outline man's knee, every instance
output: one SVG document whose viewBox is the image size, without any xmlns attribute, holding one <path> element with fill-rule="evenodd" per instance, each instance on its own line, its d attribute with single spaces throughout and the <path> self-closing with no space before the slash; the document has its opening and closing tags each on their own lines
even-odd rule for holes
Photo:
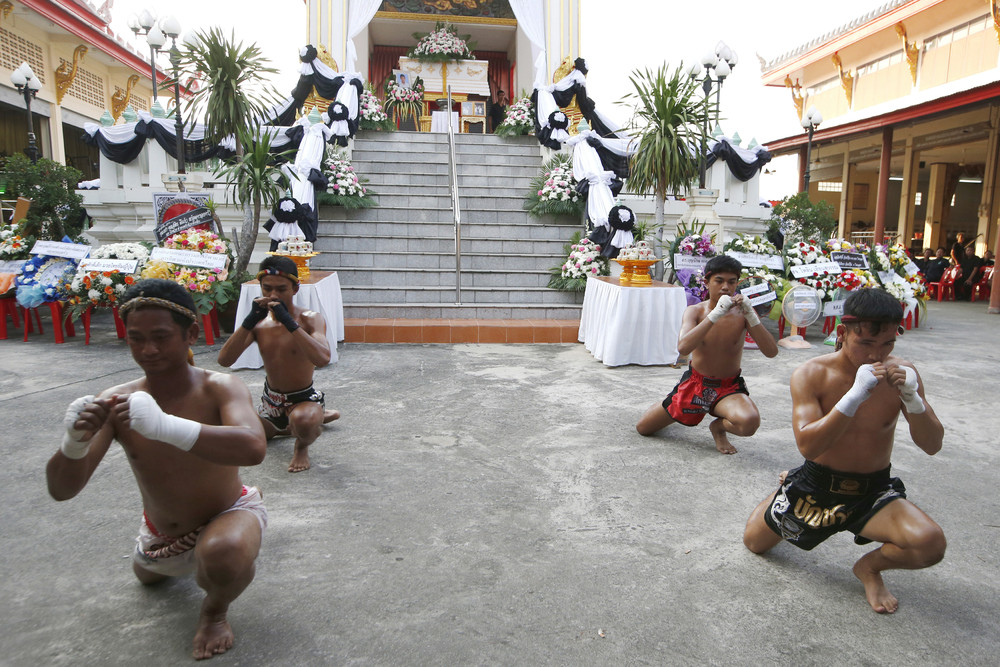
<svg viewBox="0 0 1000 667">
<path fill-rule="evenodd" d="M 917 555 L 919 567 L 929 567 L 936 564 L 942 560 L 946 551 L 947 543 L 943 530 L 937 524 L 931 523 L 912 532 L 907 541 L 907 546 Z"/>
<path fill-rule="evenodd" d="M 308 409 L 297 409 L 292 411 L 289 416 L 289 422 L 293 435 L 300 438 L 311 440 L 318 438 L 322 430 L 324 411 L 322 406 L 313 402 Z"/>
</svg>

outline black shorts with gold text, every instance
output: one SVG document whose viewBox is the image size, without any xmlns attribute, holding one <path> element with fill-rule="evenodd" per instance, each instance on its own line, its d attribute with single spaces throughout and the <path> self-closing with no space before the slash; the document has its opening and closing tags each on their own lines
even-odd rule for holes
<svg viewBox="0 0 1000 667">
<path fill-rule="evenodd" d="M 853 533 L 857 544 L 866 544 L 872 541 L 859 535 L 867 523 L 876 513 L 893 500 L 906 497 L 905 488 L 900 479 L 889 476 L 889 468 L 870 474 L 840 472 L 807 460 L 803 465 L 789 472 L 784 483 L 776 493 L 764 515 L 765 523 L 783 539 L 804 550 L 810 550 L 837 532 L 846 531 Z"/>
</svg>

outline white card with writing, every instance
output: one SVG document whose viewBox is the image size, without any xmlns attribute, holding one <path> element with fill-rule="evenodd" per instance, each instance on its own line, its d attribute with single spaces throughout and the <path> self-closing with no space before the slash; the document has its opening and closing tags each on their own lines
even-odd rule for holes
<svg viewBox="0 0 1000 667">
<path fill-rule="evenodd" d="M 821 262 L 812 264 L 792 265 L 789 270 L 794 278 L 810 277 L 814 274 L 824 275 L 827 274 L 841 274 L 841 266 L 835 262 Z"/>
<path fill-rule="evenodd" d="M 673 266 L 674 270 L 701 270 L 710 258 L 701 256 L 686 255 L 675 253 L 674 257 Z"/>
<path fill-rule="evenodd" d="M 911 261 L 902 267 L 908 276 L 913 276 L 919 273 L 919 268 Z"/>
<path fill-rule="evenodd" d="M 4 261 L 0 261 L 0 273 L 19 273 L 23 265 L 26 260 L 8 260 Z"/>
<path fill-rule="evenodd" d="M 138 264 L 138 260 L 98 259 L 82 259 L 78 267 L 86 271 L 105 272 L 112 272 L 132 274 L 135 273 Z"/>
<path fill-rule="evenodd" d="M 91 249 L 90 245 L 77 244 L 60 242 L 43 240 L 38 240 L 34 245 L 30 252 L 33 254 L 60 257 L 72 259 L 81 259 L 88 256 Z"/>
<path fill-rule="evenodd" d="M 878 271 L 878 276 L 883 285 L 889 284 L 895 282 L 897 277 L 898 277 L 896 273 L 892 271 Z"/>
<path fill-rule="evenodd" d="M 845 300 L 839 300 L 835 301 L 827 302 L 824 307 L 824 315 L 828 317 L 838 317 L 843 316 Z"/>
<path fill-rule="evenodd" d="M 755 307 L 762 304 L 770 302 L 775 301 L 777 297 L 776 293 L 773 291 L 769 291 L 769 292 L 750 298 L 750 302 L 751 306 Z"/>
<path fill-rule="evenodd" d="M 770 286 L 766 283 L 760 283 L 762 284 L 749 286 L 744 288 L 740 289 L 740 293 L 746 296 L 752 296 L 757 295 L 770 290 Z"/>
<path fill-rule="evenodd" d="M 730 250 L 725 254 L 738 260 L 745 267 L 765 267 L 777 270 L 784 270 L 783 261 L 781 256 L 755 253 L 749 253 Z"/>
<path fill-rule="evenodd" d="M 153 249 L 150 256 L 150 260 L 156 260 L 186 266 L 215 269 L 225 269 L 227 260 L 227 255 L 219 253 L 201 253 L 193 251 L 162 248 L 158 247 Z"/>
</svg>

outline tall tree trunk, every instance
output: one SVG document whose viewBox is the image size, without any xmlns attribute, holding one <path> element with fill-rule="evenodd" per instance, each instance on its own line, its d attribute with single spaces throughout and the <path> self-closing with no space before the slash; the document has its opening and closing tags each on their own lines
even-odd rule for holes
<svg viewBox="0 0 1000 667">
<path fill-rule="evenodd" d="M 661 245 L 666 245 L 666 230 L 663 224 L 664 220 L 665 196 L 665 187 L 658 184 L 654 196 L 654 222 L 660 231 L 660 239 Z M 666 274 L 666 259 L 657 266 L 656 272 L 659 279 L 672 278 Z"/>
</svg>

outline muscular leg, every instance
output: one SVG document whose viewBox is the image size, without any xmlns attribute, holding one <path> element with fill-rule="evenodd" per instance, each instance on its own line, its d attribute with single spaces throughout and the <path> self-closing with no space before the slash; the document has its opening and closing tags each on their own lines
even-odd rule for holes
<svg viewBox="0 0 1000 667">
<path fill-rule="evenodd" d="M 781 542 L 781 538 L 765 523 L 764 516 L 774 497 L 773 492 L 759 503 L 750 516 L 746 524 L 743 540 L 746 547 L 755 554 L 763 554 Z"/>
<path fill-rule="evenodd" d="M 254 578 L 255 562 L 261 543 L 260 525 L 256 517 L 248 511 L 233 511 L 222 515 L 210 522 L 201 535 L 195 548 L 197 567 L 197 584 L 207 592 L 201 607 L 198 628 L 193 640 L 193 658 L 205 659 L 224 652 L 233 646 L 234 635 L 227 619 L 227 613 L 230 603 L 238 597 Z"/>
<path fill-rule="evenodd" d="M 734 454 L 738 451 L 728 440 L 727 433 L 745 437 L 753 435 L 759 427 L 760 417 L 756 406 L 746 394 L 732 394 L 722 399 L 713 407 L 712 412 L 717 418 L 710 425 L 710 430 L 713 436 L 717 450 L 724 454 Z"/>
<path fill-rule="evenodd" d="M 325 416 L 323 408 L 320 404 L 312 402 L 304 402 L 294 406 L 289 413 L 290 426 L 291 432 L 295 439 L 295 450 L 288 469 L 289 472 L 299 472 L 309 469 L 310 463 L 308 452 L 308 448 L 321 434 Z"/>
<path fill-rule="evenodd" d="M 646 436 L 652 435 L 675 422 L 663 406 L 662 403 L 657 403 L 649 408 L 637 424 L 636 429 L 639 434 Z"/>
<path fill-rule="evenodd" d="M 866 538 L 883 543 L 880 547 L 868 553 L 856 562 L 853 568 L 854 573 L 864 585 L 867 600 L 872 608 L 878 613 L 894 613 L 898 607 L 898 601 L 887 589 L 882 579 L 881 572 L 890 569 L 920 569 L 934 565 L 943 558 L 946 547 L 946 540 L 942 530 L 931 518 L 906 499 L 897 499 L 884 507 L 866 524 L 860 535 Z"/>
</svg>

